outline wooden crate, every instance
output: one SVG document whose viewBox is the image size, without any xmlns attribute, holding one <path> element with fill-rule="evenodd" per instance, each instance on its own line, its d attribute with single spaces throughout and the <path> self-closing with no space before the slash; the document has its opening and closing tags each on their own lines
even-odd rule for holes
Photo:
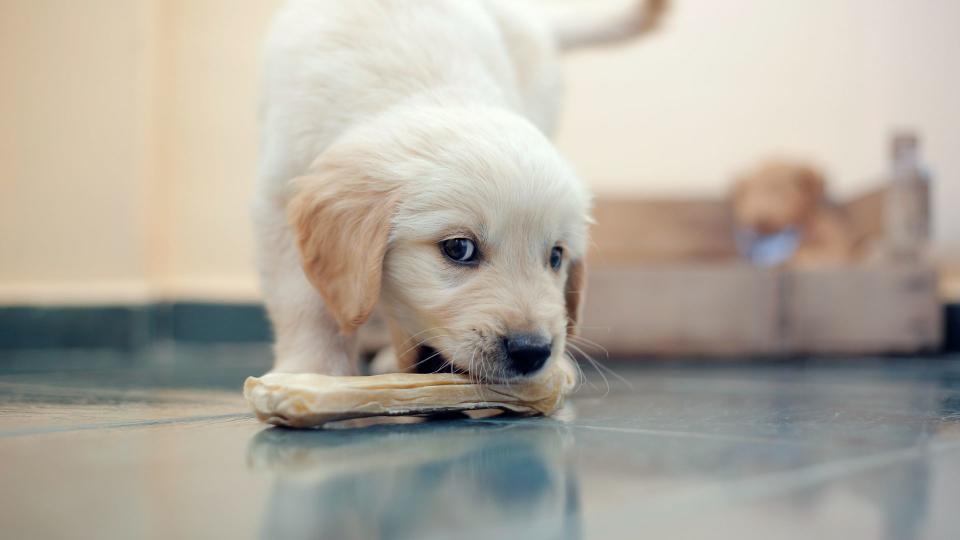
<svg viewBox="0 0 960 540">
<path fill-rule="evenodd" d="M 875 263 L 816 270 L 761 269 L 739 261 L 732 240 L 732 225 L 725 201 L 692 201 L 598 200 L 592 250 L 589 256 L 588 285 L 581 334 L 620 356 L 722 356 L 852 353 L 860 354 L 905 353 L 936 349 L 942 341 L 942 315 L 936 273 L 931 264 L 921 261 L 904 264 Z M 849 202 L 846 209 L 860 237 L 866 242 L 882 238 L 882 192 L 875 192 Z"/>
<path fill-rule="evenodd" d="M 685 356 L 718 357 L 845 353 L 852 354 L 906 353 L 937 349 L 942 340 L 941 306 L 938 300 L 936 274 L 932 268 L 921 264 L 892 267 L 855 267 L 829 270 L 803 271 L 760 269 L 734 262 L 727 264 L 602 266 L 591 268 L 581 334 L 619 356 Z"/>
</svg>

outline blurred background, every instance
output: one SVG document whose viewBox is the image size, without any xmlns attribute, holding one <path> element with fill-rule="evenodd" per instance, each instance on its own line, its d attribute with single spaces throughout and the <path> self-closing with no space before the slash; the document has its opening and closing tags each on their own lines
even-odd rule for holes
<svg viewBox="0 0 960 540">
<path fill-rule="evenodd" d="M 190 303 L 256 305 L 258 296 L 247 207 L 257 163 L 257 102 L 259 47 L 271 16 L 283 0 L 0 0 L 0 119 L 0 303 L 4 306 L 118 306 Z M 602 200 L 627 195 L 647 198 L 724 197 L 735 174 L 771 155 L 786 155 L 821 168 L 835 197 L 852 198 L 876 188 L 889 170 L 889 138 L 894 131 L 906 129 L 921 138 L 921 154 L 932 175 L 932 256 L 939 271 L 938 288 L 945 301 L 960 299 L 960 214 L 952 208 L 960 198 L 960 73 L 955 66 L 960 53 L 960 4 L 951 0 L 858 0 L 773 3 L 762 0 L 687 0 L 675 3 L 661 33 L 627 47 L 578 53 L 566 59 L 567 98 L 557 143 Z M 12 335 L 8 324 L 6 342 L 27 339 Z"/>
</svg>

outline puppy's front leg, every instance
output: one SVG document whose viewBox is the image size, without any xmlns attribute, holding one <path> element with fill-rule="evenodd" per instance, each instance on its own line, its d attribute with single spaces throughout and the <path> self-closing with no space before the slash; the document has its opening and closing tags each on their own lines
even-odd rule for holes
<svg viewBox="0 0 960 540">
<path fill-rule="evenodd" d="M 333 375 L 359 375 L 356 359 L 356 335 L 347 336 L 343 335 L 335 318 L 327 312 L 319 296 L 302 275 L 298 281 L 301 290 L 288 297 L 284 303 L 271 309 L 276 334 L 275 361 L 273 371 L 293 373 L 319 373 Z"/>
<path fill-rule="evenodd" d="M 377 375 L 381 374 L 396 373 L 401 371 L 398 364 L 396 355 L 393 346 L 388 346 L 379 350 L 371 361 L 369 369 L 370 374 Z"/>
<path fill-rule="evenodd" d="M 306 278 L 291 233 L 285 229 L 285 219 L 282 213 L 275 210 L 258 217 L 261 280 L 266 305 L 276 335 L 274 372 L 303 373 L 319 373 L 333 375 L 358 375 L 355 350 L 356 338 L 343 334 L 335 317 L 328 311 L 319 293 Z"/>
</svg>

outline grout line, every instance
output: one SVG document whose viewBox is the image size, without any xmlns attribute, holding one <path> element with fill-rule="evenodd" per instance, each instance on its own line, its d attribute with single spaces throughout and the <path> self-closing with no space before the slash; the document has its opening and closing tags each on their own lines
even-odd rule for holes
<svg viewBox="0 0 960 540">
<path fill-rule="evenodd" d="M 745 435 L 732 435 L 709 433 L 642 428 L 603 426 L 573 423 L 572 426 L 588 430 L 626 433 L 670 437 L 715 440 L 721 440 L 750 443 L 757 443 L 790 446 L 809 446 L 801 441 L 792 441 L 774 438 L 743 436 Z"/>
<path fill-rule="evenodd" d="M 163 425 L 196 423 L 208 421 L 249 419 L 255 416 L 251 413 L 231 413 L 229 414 L 192 416 L 188 417 L 179 417 L 164 419 L 88 424 L 39 428 L 30 428 L 6 431 L 0 431 L 0 439 L 37 435 L 104 429 L 116 429 L 146 427 Z"/>
<path fill-rule="evenodd" d="M 88 386 L 90 387 L 71 386 L 67 383 L 9 383 L 0 381 L 0 406 L 18 403 L 10 398 L 28 391 L 31 399 L 41 398 L 44 405 L 71 407 L 87 405 L 102 405 L 106 399 L 120 401 L 125 405 L 134 404 L 156 405 L 161 404 L 198 405 L 224 405 L 235 402 L 236 391 L 203 388 L 199 393 L 188 388 L 164 387 L 134 387 L 122 389 Z M 80 403 L 73 401 L 51 401 L 66 398 L 81 398 L 87 400 L 100 400 Z M 186 391 L 190 391 L 190 395 L 182 395 Z"/>
<path fill-rule="evenodd" d="M 749 443 L 756 443 L 797 447 L 812 446 L 802 441 L 795 441 L 771 438 L 719 434 L 642 428 L 606 426 L 579 423 L 575 421 L 571 422 L 554 421 L 550 425 L 555 425 L 587 430 L 667 437 L 679 438 L 702 439 L 720 441 L 729 441 Z M 514 424 L 518 420 L 488 419 L 480 419 L 476 421 L 491 423 Z"/>
</svg>

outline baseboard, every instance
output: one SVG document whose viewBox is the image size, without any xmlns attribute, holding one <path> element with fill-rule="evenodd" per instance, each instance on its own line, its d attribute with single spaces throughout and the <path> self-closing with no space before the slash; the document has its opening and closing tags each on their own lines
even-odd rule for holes
<svg viewBox="0 0 960 540">
<path fill-rule="evenodd" d="M 264 343 L 272 340 L 270 325 L 262 305 L 253 303 L 232 304 L 199 302 L 175 302 L 140 305 L 88 306 L 0 307 L 0 350 L 47 348 L 96 348 L 135 349 L 159 341 L 170 341 L 182 343 Z M 960 303 L 952 303 L 945 306 L 944 352 L 960 352 Z"/>
<path fill-rule="evenodd" d="M 272 333 L 269 321 L 261 304 L 174 303 L 169 305 L 169 319 L 170 329 L 169 336 L 173 341 L 195 343 L 247 343 L 268 342 L 272 340 Z"/>
<path fill-rule="evenodd" d="M 258 304 L 233 304 L 190 302 L 176 302 L 139 305 L 84 306 L 0 307 L 0 349 L 75 348 L 98 348 L 135 349 L 159 341 L 170 341 L 186 343 L 260 343 L 272 340 L 270 326 L 263 307 Z"/>
</svg>

